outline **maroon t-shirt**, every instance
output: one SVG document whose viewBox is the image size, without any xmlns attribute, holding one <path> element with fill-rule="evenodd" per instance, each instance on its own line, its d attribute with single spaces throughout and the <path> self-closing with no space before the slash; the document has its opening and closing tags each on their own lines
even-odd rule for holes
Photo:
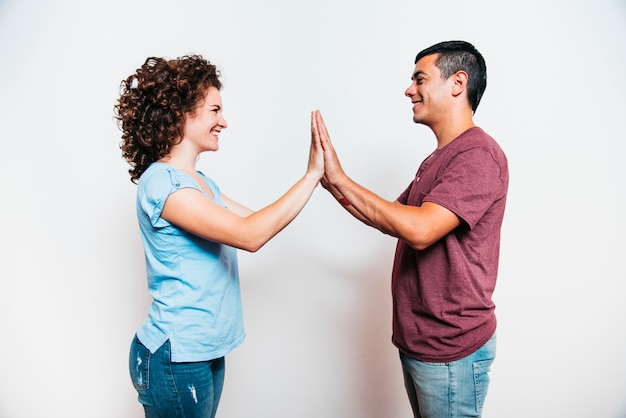
<svg viewBox="0 0 626 418">
<path fill-rule="evenodd" d="M 392 276 L 393 308 L 393 343 L 403 352 L 422 361 L 435 362 L 455 361 L 474 352 L 488 341 L 496 329 L 495 307 L 492 298 L 497 276 L 501 229 L 508 187 L 508 166 L 506 156 L 495 141 L 480 128 L 473 126 L 443 148 L 435 150 L 421 165 L 415 178 L 398 199 L 401 204 L 420 206 L 425 202 L 436 203 L 455 213 L 461 219 L 461 225 L 425 250 L 417 251 L 402 240 L 398 240 Z"/>
</svg>

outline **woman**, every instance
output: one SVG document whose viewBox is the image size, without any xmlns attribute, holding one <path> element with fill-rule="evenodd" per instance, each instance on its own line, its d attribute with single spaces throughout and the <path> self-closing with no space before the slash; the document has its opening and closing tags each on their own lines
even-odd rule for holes
<svg viewBox="0 0 626 418">
<path fill-rule="evenodd" d="M 236 249 L 255 252 L 292 221 L 305 205 L 324 174 L 323 157 L 319 137 L 312 135 L 307 171 L 280 199 L 258 211 L 252 211 L 223 194 L 214 182 L 195 169 L 200 152 L 219 150 L 219 133 L 228 126 L 222 114 L 220 74 L 210 62 L 198 55 L 188 55 L 176 59 L 148 58 L 141 68 L 122 82 L 120 97 L 115 107 L 115 115 L 122 134 L 121 149 L 130 166 L 131 181 L 138 183 L 137 212 L 146 258 L 149 291 L 153 299 L 146 319 L 137 331 L 131 346 L 129 364 L 131 377 L 147 417 L 214 417 L 222 390 L 224 375 L 224 356 L 244 340 Z"/>
</svg>

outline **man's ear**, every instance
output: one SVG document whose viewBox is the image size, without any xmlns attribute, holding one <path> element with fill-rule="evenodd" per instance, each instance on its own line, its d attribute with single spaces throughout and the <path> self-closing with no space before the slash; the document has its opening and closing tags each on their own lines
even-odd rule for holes
<svg viewBox="0 0 626 418">
<path fill-rule="evenodd" d="M 468 78 L 468 74 L 464 71 L 458 71 L 452 75 L 454 83 L 452 89 L 452 93 L 455 97 L 461 94 L 466 90 L 467 86 Z"/>
</svg>

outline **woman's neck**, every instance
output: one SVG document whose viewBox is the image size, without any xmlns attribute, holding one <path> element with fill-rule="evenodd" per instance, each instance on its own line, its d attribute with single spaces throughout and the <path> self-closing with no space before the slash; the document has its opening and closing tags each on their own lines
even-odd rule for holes
<svg viewBox="0 0 626 418">
<path fill-rule="evenodd" d="M 183 152 L 175 147 L 169 152 L 169 154 L 158 160 L 160 162 L 168 164 L 180 170 L 192 173 L 196 172 L 196 163 L 198 159 L 199 155 L 187 152 Z"/>
</svg>

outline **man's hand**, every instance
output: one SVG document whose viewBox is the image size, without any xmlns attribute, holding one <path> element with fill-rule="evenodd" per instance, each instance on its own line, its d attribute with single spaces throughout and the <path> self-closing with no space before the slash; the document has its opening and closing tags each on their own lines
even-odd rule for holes
<svg viewBox="0 0 626 418">
<path fill-rule="evenodd" d="M 314 122 L 312 127 L 314 134 L 318 136 L 323 149 L 325 173 L 322 179 L 322 186 L 333 193 L 334 187 L 340 180 L 346 176 L 342 168 L 335 150 L 330 140 L 328 132 L 320 111 L 316 110 L 314 113 Z"/>
</svg>

